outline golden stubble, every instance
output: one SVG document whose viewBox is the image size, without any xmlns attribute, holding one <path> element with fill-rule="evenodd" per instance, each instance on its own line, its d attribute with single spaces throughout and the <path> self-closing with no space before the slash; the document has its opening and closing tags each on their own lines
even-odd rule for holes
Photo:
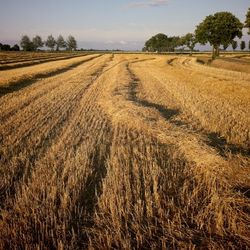
<svg viewBox="0 0 250 250">
<path fill-rule="evenodd" d="M 12 76 L 25 77 L 31 74 L 34 81 L 23 88 L 13 90 L 0 98 L 1 123 L 0 128 L 1 165 L 0 186 L 1 201 L 0 248 L 53 249 L 232 249 L 248 248 L 249 244 L 249 141 L 249 74 L 224 70 L 197 64 L 196 60 L 190 57 L 176 57 L 152 55 L 108 55 L 93 55 L 46 63 L 42 67 L 34 66 L 15 69 Z M 55 66 L 65 68 L 52 75 L 47 74 L 41 79 L 35 74 L 55 70 Z M 6 77 L 4 85 L 12 78 L 6 69 Z M 14 83 L 21 86 L 25 80 L 21 78 Z M 73 67 L 69 65 L 80 62 Z"/>
</svg>

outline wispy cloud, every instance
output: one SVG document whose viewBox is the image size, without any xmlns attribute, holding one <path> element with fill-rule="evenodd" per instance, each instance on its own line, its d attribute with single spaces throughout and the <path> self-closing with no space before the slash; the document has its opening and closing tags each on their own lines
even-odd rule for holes
<svg viewBox="0 0 250 250">
<path fill-rule="evenodd" d="M 158 7 L 163 6 L 168 4 L 169 0 L 144 0 L 146 1 L 136 2 L 132 2 L 127 5 L 127 8 L 133 8 L 150 7 Z"/>
</svg>

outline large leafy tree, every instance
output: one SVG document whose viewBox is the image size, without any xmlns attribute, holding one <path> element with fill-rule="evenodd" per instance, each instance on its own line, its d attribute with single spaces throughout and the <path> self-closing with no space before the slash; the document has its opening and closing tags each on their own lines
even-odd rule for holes
<svg viewBox="0 0 250 250">
<path fill-rule="evenodd" d="M 249 29 L 248 35 L 249 33 L 250 35 L 250 8 L 249 8 L 247 13 L 246 16 L 245 27 Z"/>
<path fill-rule="evenodd" d="M 198 42 L 204 45 L 208 42 L 213 46 L 213 58 L 219 55 L 219 49 L 220 45 L 232 43 L 233 39 L 236 37 L 242 38 L 242 31 L 243 25 L 232 13 L 228 12 L 219 12 L 212 15 L 207 16 L 203 22 L 198 25 L 195 31 L 196 39 L 197 37 Z"/>
<path fill-rule="evenodd" d="M 41 47 L 43 47 L 44 44 L 41 37 L 37 35 L 38 36 L 35 36 L 32 40 L 33 45 L 35 50 L 36 50 Z"/>
<path fill-rule="evenodd" d="M 76 50 L 77 46 L 77 44 L 76 39 L 72 36 L 70 35 L 67 40 L 67 46 L 68 50 L 73 51 L 71 50 Z"/>
<path fill-rule="evenodd" d="M 59 35 L 56 41 L 56 50 L 60 50 L 60 48 L 66 48 L 67 45 L 62 35 Z"/>
<path fill-rule="evenodd" d="M 45 43 L 45 45 L 51 49 L 52 50 L 54 50 L 54 48 L 56 44 L 56 42 L 53 36 L 51 35 L 49 35 Z"/>
<path fill-rule="evenodd" d="M 20 43 L 20 44 L 24 51 L 30 51 L 34 50 L 34 45 L 31 41 L 29 37 L 27 35 L 23 35 L 25 36 L 22 36 Z"/>
<path fill-rule="evenodd" d="M 192 55 L 192 53 L 196 44 L 197 44 L 197 40 L 194 34 L 190 33 L 187 34 L 181 38 L 181 45 L 184 45 L 188 47 L 190 51 L 190 55 Z"/>
</svg>

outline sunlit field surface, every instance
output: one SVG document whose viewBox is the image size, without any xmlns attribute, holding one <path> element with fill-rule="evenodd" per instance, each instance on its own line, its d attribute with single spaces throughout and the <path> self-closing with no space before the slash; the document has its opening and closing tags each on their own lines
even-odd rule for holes
<svg viewBox="0 0 250 250">
<path fill-rule="evenodd" d="M 250 63 L 250 55 L 224 55 L 210 63 L 208 55 L 197 54 L 191 57 L 187 55 L 124 54 L 15 53 L 0 53 L 0 249 L 249 249 L 250 202 Z"/>
</svg>

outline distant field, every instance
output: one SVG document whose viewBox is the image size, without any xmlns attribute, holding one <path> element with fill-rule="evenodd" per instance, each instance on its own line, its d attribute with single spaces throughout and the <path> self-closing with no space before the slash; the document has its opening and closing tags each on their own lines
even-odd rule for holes
<svg viewBox="0 0 250 250">
<path fill-rule="evenodd" d="M 53 61 L 67 59 L 83 55 L 83 53 L 78 53 L 58 52 L 53 53 L 43 52 L 1 52 L 0 50 L 0 70 L 3 70 L 17 68 L 21 67 L 30 66 L 37 64 Z"/>
<path fill-rule="evenodd" d="M 250 55 L 228 54 L 211 62 L 207 54 L 183 55 L 132 54 L 26 53 L 1 53 L 0 61 L 0 249 L 250 249 L 250 202 Z"/>
<path fill-rule="evenodd" d="M 217 68 L 220 68 L 229 70 L 241 72 L 250 73 L 250 53 L 248 54 L 244 53 L 246 54 L 232 54 L 226 53 L 228 54 L 222 54 L 218 59 L 211 61 L 211 56 L 209 55 L 205 55 L 199 54 L 201 55 L 195 55 L 200 63 L 205 63 Z"/>
</svg>

